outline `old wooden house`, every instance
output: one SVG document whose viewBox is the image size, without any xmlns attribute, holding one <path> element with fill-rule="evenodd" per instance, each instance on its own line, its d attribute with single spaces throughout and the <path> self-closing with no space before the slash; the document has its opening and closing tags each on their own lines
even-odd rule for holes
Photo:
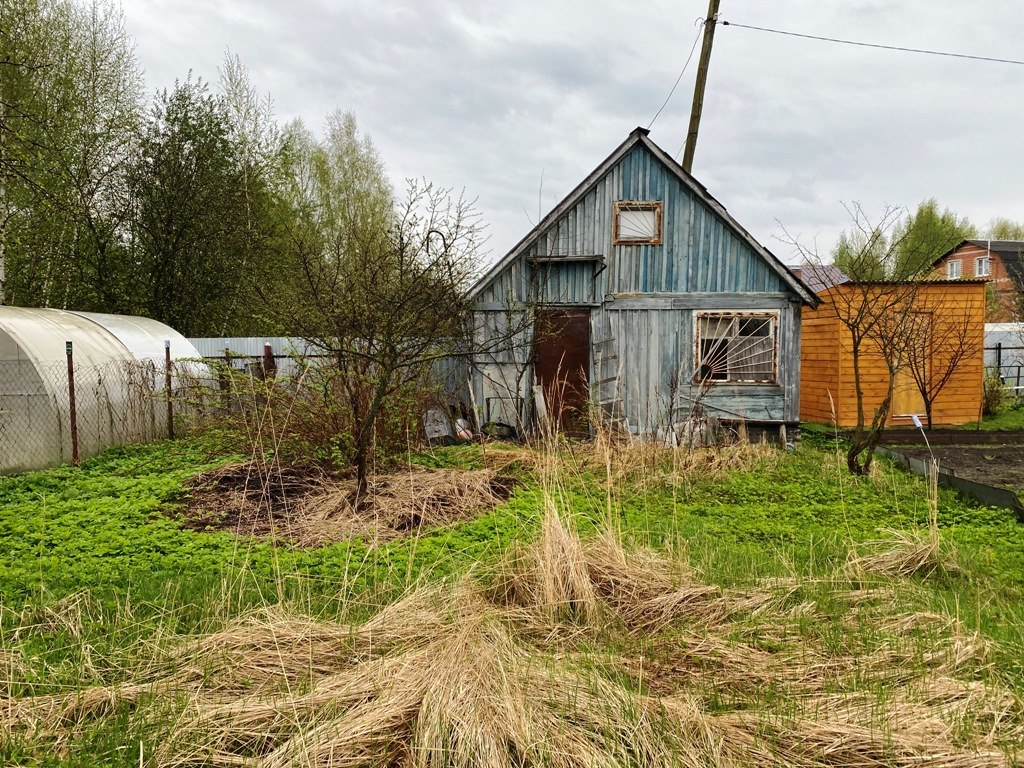
<svg viewBox="0 0 1024 768">
<path fill-rule="evenodd" d="M 817 297 L 781 261 L 756 241 L 700 183 L 649 138 L 647 131 L 639 127 L 477 282 L 473 290 L 479 339 L 502 339 L 501 343 L 475 356 L 472 368 L 473 401 L 482 420 L 529 428 L 537 417 L 534 392 L 543 392 L 547 409 L 567 432 L 586 432 L 595 413 L 605 415 L 635 433 L 663 433 L 706 417 L 772 431 L 798 423 L 801 308 L 818 304 Z"/>
</svg>

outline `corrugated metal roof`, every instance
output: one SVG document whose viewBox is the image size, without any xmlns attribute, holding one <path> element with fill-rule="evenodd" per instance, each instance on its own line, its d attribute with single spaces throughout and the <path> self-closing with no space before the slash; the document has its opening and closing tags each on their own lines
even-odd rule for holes
<svg viewBox="0 0 1024 768">
<path fill-rule="evenodd" d="M 812 291 L 818 293 L 833 286 L 849 282 L 850 278 L 840 268 L 833 264 L 803 264 L 793 270 L 798 276 Z"/>
</svg>

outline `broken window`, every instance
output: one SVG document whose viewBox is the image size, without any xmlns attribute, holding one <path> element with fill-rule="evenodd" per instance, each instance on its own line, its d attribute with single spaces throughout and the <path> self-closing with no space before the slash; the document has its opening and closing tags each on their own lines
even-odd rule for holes
<svg viewBox="0 0 1024 768">
<path fill-rule="evenodd" d="M 696 352 L 695 380 L 702 383 L 725 382 L 750 383 L 774 383 L 776 379 L 776 342 L 777 314 L 757 313 L 702 312 L 697 315 L 695 354 Z"/>
<path fill-rule="evenodd" d="M 660 244 L 662 240 L 662 205 L 661 201 L 639 202 L 616 201 L 615 206 L 614 241 L 617 244 Z"/>
</svg>

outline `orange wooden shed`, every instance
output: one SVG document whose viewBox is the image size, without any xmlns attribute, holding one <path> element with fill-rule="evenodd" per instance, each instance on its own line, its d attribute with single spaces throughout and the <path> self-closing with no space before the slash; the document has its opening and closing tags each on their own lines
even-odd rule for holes
<svg viewBox="0 0 1024 768">
<path fill-rule="evenodd" d="M 843 320 L 857 317 L 859 312 L 873 313 L 885 324 L 887 312 L 892 318 L 912 316 L 913 337 L 909 339 L 894 378 L 894 395 L 888 425 L 909 425 L 915 413 L 924 421 L 926 403 L 920 389 L 927 388 L 932 399 L 932 425 L 953 426 L 980 419 L 983 395 L 984 326 L 986 298 L 984 281 L 937 281 L 912 284 L 848 282 L 824 288 L 817 293 L 822 302 L 815 311 L 806 306 L 802 311 L 800 420 L 830 423 L 849 428 L 857 424 L 856 382 L 852 332 Z M 864 340 L 859 362 L 866 420 L 870 420 L 886 393 L 889 377 L 887 363 L 876 337 Z"/>
</svg>

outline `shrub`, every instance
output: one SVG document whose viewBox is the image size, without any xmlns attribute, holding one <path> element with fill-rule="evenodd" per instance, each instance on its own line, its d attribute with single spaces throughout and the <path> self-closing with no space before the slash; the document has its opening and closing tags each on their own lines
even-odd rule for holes
<svg viewBox="0 0 1024 768">
<path fill-rule="evenodd" d="M 1003 413 L 1011 408 L 1015 401 L 1014 393 L 1011 387 L 1004 383 L 998 374 L 986 375 L 984 380 L 983 403 L 983 414 L 987 416 L 997 415 Z"/>
</svg>

